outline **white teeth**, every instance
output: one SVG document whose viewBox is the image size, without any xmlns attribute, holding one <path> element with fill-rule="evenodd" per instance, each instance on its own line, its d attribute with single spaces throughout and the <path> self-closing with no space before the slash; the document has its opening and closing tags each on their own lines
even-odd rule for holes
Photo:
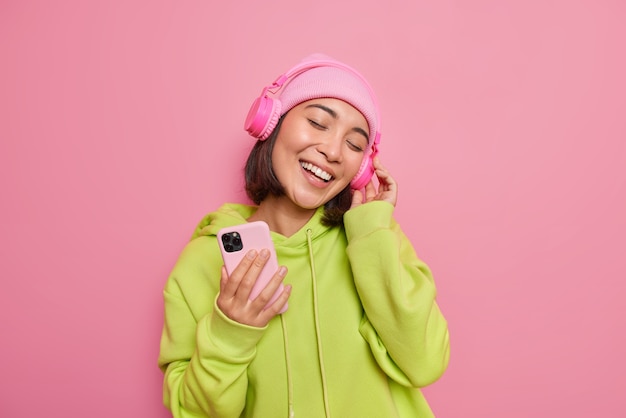
<svg viewBox="0 0 626 418">
<path fill-rule="evenodd" d="M 327 181 L 331 180 L 332 176 L 333 175 L 331 175 L 320 168 L 310 163 L 305 162 L 301 162 L 301 166 L 308 171 L 326 181 Z"/>
</svg>

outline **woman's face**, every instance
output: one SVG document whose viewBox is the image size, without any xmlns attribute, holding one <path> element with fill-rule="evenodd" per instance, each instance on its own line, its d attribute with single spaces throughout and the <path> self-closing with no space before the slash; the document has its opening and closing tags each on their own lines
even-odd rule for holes
<svg viewBox="0 0 626 418">
<path fill-rule="evenodd" d="M 293 108 L 285 115 L 272 152 L 272 167 L 285 192 L 286 197 L 302 209 L 315 209 L 325 204 L 345 188 L 357 174 L 368 145 L 368 123 L 360 112 L 349 104 L 338 99 L 322 98 L 304 102 Z"/>
</svg>

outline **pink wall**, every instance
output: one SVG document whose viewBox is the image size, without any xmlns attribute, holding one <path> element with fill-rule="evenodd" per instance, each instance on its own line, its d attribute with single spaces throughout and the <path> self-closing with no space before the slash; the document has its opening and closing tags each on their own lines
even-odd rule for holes
<svg viewBox="0 0 626 418">
<path fill-rule="evenodd" d="M 450 322 L 453 354 L 447 375 L 426 390 L 438 417 L 625 417 L 625 343 L 626 163 L 625 3 L 618 0 L 556 1 L 321 1 L 302 3 L 284 0 L 259 2 L 169 1 L 4 1 L 0 3 L 0 138 L 1 234 L 0 347 L 0 417 L 50 416 L 53 411 L 68 417 L 167 417 L 160 396 L 161 375 L 156 365 L 162 315 L 161 290 L 168 273 L 198 219 L 224 201 L 241 200 L 240 169 L 251 142 L 241 128 L 247 107 L 262 86 L 309 52 L 323 51 L 358 67 L 377 89 L 383 112 L 383 156 L 401 185 L 397 215 L 420 254 L 433 267 L 440 292 L 439 301 Z"/>
</svg>

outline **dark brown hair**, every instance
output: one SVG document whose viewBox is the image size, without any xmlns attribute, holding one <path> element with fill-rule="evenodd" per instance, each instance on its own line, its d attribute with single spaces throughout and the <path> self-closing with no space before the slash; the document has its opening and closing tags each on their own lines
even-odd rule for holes
<svg viewBox="0 0 626 418">
<path fill-rule="evenodd" d="M 278 122 L 275 128 L 268 138 L 264 141 L 259 140 L 253 147 L 248 157 L 245 168 L 245 187 L 247 195 L 254 203 L 258 205 L 268 196 L 280 197 L 285 194 L 284 188 L 276 177 L 272 165 L 272 154 L 274 145 L 282 124 L 284 114 Z M 350 208 L 352 196 L 349 184 L 341 192 L 324 205 L 324 215 L 322 219 L 322 223 L 328 226 L 338 226 L 343 225 L 343 215 Z"/>
</svg>

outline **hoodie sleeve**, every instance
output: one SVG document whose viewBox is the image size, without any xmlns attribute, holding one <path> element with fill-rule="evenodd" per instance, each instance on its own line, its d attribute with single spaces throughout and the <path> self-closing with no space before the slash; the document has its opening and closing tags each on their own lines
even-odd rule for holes
<svg viewBox="0 0 626 418">
<path fill-rule="evenodd" d="M 344 220 L 348 242 L 347 252 L 353 270 L 356 287 L 364 308 L 365 314 L 359 331 L 368 342 L 377 362 L 389 377 L 403 385 L 417 387 L 423 387 L 437 380 L 447 368 L 449 357 L 449 337 L 447 323 L 436 302 L 436 289 L 430 270 L 417 256 L 410 242 L 392 218 L 393 206 L 386 202 L 371 202 L 348 211 L 344 216 Z"/>
<path fill-rule="evenodd" d="M 184 249 L 164 289 L 164 325 L 161 339 L 159 366 L 164 372 L 164 403 L 175 418 L 182 418 L 202 416 L 215 417 L 239 417 L 244 409 L 248 383 L 246 370 L 256 353 L 256 345 L 265 329 L 246 326 L 230 320 L 217 308 L 215 301 L 220 279 L 207 274 L 212 270 L 207 268 L 207 258 L 200 240 L 194 240 Z"/>
</svg>

